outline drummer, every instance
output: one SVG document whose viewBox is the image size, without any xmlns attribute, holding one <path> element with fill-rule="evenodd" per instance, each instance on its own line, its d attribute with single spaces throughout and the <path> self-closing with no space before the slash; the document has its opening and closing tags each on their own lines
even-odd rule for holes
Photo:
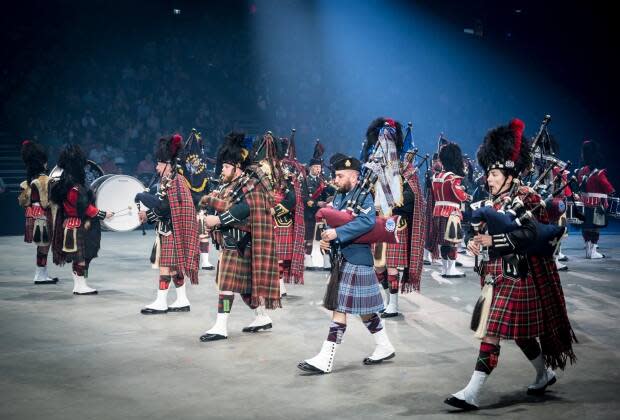
<svg viewBox="0 0 620 420">
<path fill-rule="evenodd" d="M 86 180 L 85 168 L 87 161 L 82 151 L 78 145 L 68 145 L 61 153 L 58 160 L 58 167 L 63 170 L 60 178 L 51 192 L 52 201 L 59 206 L 54 227 L 52 250 L 54 263 L 60 265 L 70 262 L 72 263 L 74 286 L 73 295 L 92 295 L 97 294 L 97 290 L 89 286 L 86 281 L 90 263 L 97 256 L 100 246 L 101 231 L 100 220 L 112 217 L 112 212 L 99 210 L 94 204 L 94 196 L 92 192 L 85 184 Z"/>
<path fill-rule="evenodd" d="M 584 165 L 578 171 L 577 176 L 581 192 L 580 195 L 585 206 L 585 221 L 582 225 L 582 234 L 586 247 L 586 259 L 600 259 L 606 256 L 598 252 L 598 242 L 600 233 L 600 229 L 607 226 L 606 213 L 608 206 L 608 196 L 615 193 L 615 189 L 607 178 L 606 169 L 602 169 L 602 156 L 599 145 L 594 141 L 585 141 L 582 146 L 581 155 L 581 159 Z"/>
</svg>

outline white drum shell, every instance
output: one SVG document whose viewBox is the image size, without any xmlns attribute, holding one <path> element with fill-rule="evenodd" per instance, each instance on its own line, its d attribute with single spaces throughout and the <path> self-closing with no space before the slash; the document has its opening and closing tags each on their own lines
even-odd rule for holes
<svg viewBox="0 0 620 420">
<path fill-rule="evenodd" d="M 137 205 L 134 200 L 136 194 L 144 192 L 144 185 L 136 178 L 126 175 L 118 175 L 108 174 L 97 179 L 90 185 L 95 195 L 97 208 L 104 211 L 109 211 L 117 213 L 110 218 L 102 220 L 102 227 L 108 230 L 122 232 L 130 231 L 135 229 L 140 226 Z M 147 208 L 142 204 L 140 210 L 147 210 Z"/>
</svg>

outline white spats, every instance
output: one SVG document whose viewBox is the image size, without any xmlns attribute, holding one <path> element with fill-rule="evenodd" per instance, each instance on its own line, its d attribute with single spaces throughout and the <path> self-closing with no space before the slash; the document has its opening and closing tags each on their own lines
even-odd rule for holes
<svg viewBox="0 0 620 420">
<path fill-rule="evenodd" d="M 214 268 L 213 266 L 209 261 L 209 253 L 200 253 L 200 266 L 201 268 L 206 270 L 210 270 Z"/>
<path fill-rule="evenodd" d="M 432 255 L 430 251 L 426 249 L 424 249 L 424 253 L 423 260 L 425 265 L 431 265 L 433 261 L 432 259 Z"/>
<path fill-rule="evenodd" d="M 262 329 L 270 329 L 272 325 L 272 321 L 270 317 L 266 313 L 264 306 L 260 306 L 254 310 L 255 315 L 255 319 L 247 327 L 242 330 L 245 332 L 256 332 Z"/>
<path fill-rule="evenodd" d="M 159 290 L 157 291 L 157 295 L 155 301 L 150 304 L 145 306 L 145 308 L 154 310 L 159 311 L 166 311 L 168 308 L 167 301 L 168 289 L 164 289 L 166 290 Z"/>
<path fill-rule="evenodd" d="M 175 288 L 176 292 L 176 300 L 169 307 L 172 309 L 183 308 L 187 308 L 191 305 L 187 297 L 186 289 L 186 285 L 185 283 L 181 286 L 179 286 Z"/>
<path fill-rule="evenodd" d="M 388 296 L 388 303 L 384 312 L 384 315 L 391 314 L 398 314 L 399 307 L 398 306 L 398 299 L 399 295 L 397 291 L 396 293 L 389 293 Z"/>
<path fill-rule="evenodd" d="M 59 280 L 56 278 L 54 279 L 48 276 L 47 266 L 43 267 L 39 267 L 37 266 L 36 268 L 33 282 L 36 284 L 50 284 L 55 283 Z"/>
<path fill-rule="evenodd" d="M 280 290 L 280 296 L 282 297 L 287 296 L 287 290 L 285 286 L 285 283 L 283 278 L 280 278 L 279 282 Z"/>
<path fill-rule="evenodd" d="M 556 267 L 558 271 L 564 271 L 568 270 L 568 266 L 562 263 L 560 260 L 559 256 L 556 255 L 555 260 Z"/>
<path fill-rule="evenodd" d="M 330 269 L 331 267 L 330 255 L 326 253 L 322 255 L 323 261 L 323 268 L 326 269 Z"/>
<path fill-rule="evenodd" d="M 545 367 L 544 359 L 542 354 L 530 361 L 536 370 L 536 377 L 534 382 L 528 386 L 528 393 L 544 392 L 546 387 L 555 383 L 555 374 L 553 370 Z"/>
<path fill-rule="evenodd" d="M 215 323 L 212 328 L 206 331 L 205 335 L 218 335 L 222 336 L 227 337 L 227 324 L 229 313 L 218 313 L 216 319 Z"/>
<path fill-rule="evenodd" d="M 456 260 L 442 259 L 442 277 L 449 278 L 456 278 L 465 277 L 464 273 L 456 269 Z"/>
<path fill-rule="evenodd" d="M 336 343 L 329 341 L 324 341 L 321 349 L 319 353 L 314 357 L 310 359 L 305 360 L 305 363 L 312 366 L 312 367 L 316 368 L 324 373 L 328 373 L 332 371 L 334 360 L 335 354 L 338 346 Z"/>
<path fill-rule="evenodd" d="M 604 254 L 599 253 L 598 250 L 598 245 L 593 243 L 591 245 L 591 254 L 590 258 L 593 259 L 601 259 L 605 257 Z"/>
<path fill-rule="evenodd" d="M 464 401 L 473 406 L 478 407 L 478 398 L 481 390 L 489 375 L 483 372 L 475 370 L 472 375 L 471 379 L 465 388 L 452 395 L 458 399 Z"/>
<path fill-rule="evenodd" d="M 389 359 L 393 358 L 395 354 L 395 350 L 389 339 L 384 327 L 380 330 L 373 334 L 372 335 L 375 341 L 375 349 L 373 353 L 363 361 L 367 364 L 371 364 L 383 361 Z"/>
<path fill-rule="evenodd" d="M 97 290 L 89 287 L 84 276 L 79 276 L 74 271 L 73 276 L 74 283 L 73 294 L 78 295 L 86 295 L 97 294 Z"/>
<path fill-rule="evenodd" d="M 309 268 L 313 268 L 312 258 L 311 255 L 306 254 L 304 257 L 304 267 Z"/>
</svg>

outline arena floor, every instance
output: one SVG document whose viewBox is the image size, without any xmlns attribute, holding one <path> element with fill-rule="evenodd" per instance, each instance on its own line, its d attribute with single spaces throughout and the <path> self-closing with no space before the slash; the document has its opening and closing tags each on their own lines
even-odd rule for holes
<svg viewBox="0 0 620 420">
<path fill-rule="evenodd" d="M 291 286 L 283 308 L 272 313 L 274 328 L 266 333 L 244 334 L 240 330 L 252 320 L 252 313 L 236 298 L 229 323 L 229 340 L 202 344 L 198 338 L 213 323 L 217 302 L 213 271 L 202 271 L 200 286 L 190 288 L 191 312 L 152 316 L 140 315 L 140 308 L 154 299 L 157 275 L 146 260 L 152 244 L 152 230 L 144 237 L 138 231 L 127 233 L 104 233 L 100 255 L 91 266 L 89 284 L 99 289 L 99 295 L 73 297 L 70 267 L 50 267 L 50 273 L 62 279 L 56 286 L 35 286 L 32 282 L 35 249 L 17 237 L 0 237 L 0 318 L 0 419 L 263 419 L 312 419 L 323 418 L 354 419 L 405 418 L 438 419 L 458 417 L 442 400 L 468 383 L 475 361 L 478 345 L 468 328 L 470 313 L 479 292 L 479 281 L 469 267 L 466 279 L 448 280 L 438 276 L 438 266 L 425 266 L 421 293 L 400 297 L 402 316 L 385 322 L 387 331 L 396 349 L 396 358 L 379 366 L 363 366 L 362 359 L 373 351 L 373 340 L 358 319 L 351 319 L 331 375 L 305 376 L 295 364 L 316 354 L 327 333 L 330 315 L 320 305 L 327 274 L 307 271 L 305 286 Z M 620 235 L 602 235 L 600 250 L 611 257 L 603 260 L 585 260 L 580 236 L 571 234 L 564 247 L 570 271 L 561 273 L 569 314 L 580 343 L 576 345 L 577 364 L 566 369 L 544 397 L 527 396 L 524 389 L 534 378 L 533 368 L 512 342 L 503 343 L 499 365 L 489 380 L 480 402 L 483 410 L 460 417 L 489 416 L 511 419 L 539 418 L 568 419 L 618 419 L 620 382 Z"/>
</svg>

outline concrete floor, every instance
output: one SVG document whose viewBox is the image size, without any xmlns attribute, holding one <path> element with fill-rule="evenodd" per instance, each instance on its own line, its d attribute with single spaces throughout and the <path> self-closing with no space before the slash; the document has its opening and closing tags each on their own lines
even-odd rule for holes
<svg viewBox="0 0 620 420">
<path fill-rule="evenodd" d="M 274 327 L 271 331 L 250 335 L 239 332 L 253 317 L 239 298 L 235 300 L 229 324 L 229 340 L 206 344 L 197 339 L 215 319 L 217 299 L 213 272 L 201 272 L 201 285 L 189 289 L 192 312 L 144 317 L 138 311 L 154 298 L 157 275 L 146 260 L 152 243 L 152 230 L 145 239 L 140 232 L 104 233 L 100 255 L 90 267 L 90 284 L 101 291 L 97 296 L 73 297 L 69 267 L 50 267 L 50 272 L 62 280 L 57 286 L 33 286 L 34 248 L 15 237 L 0 237 L 0 320 L 0 419 L 202 419 L 407 418 L 435 419 L 497 415 L 510 419 L 538 418 L 585 419 L 618 418 L 620 382 L 620 288 L 617 274 L 620 269 L 620 236 L 602 236 L 601 247 L 612 258 L 586 262 L 578 235 L 570 236 L 564 248 L 571 271 L 561 274 L 571 319 L 580 342 L 576 347 L 578 363 L 559 373 L 559 380 L 544 397 L 528 397 L 524 390 L 534 377 L 533 369 L 512 341 L 503 343 L 499 367 L 492 373 L 480 402 L 484 410 L 471 414 L 455 414 L 442 400 L 465 385 L 474 367 L 478 344 L 468 329 L 470 313 L 479 292 L 479 282 L 469 268 L 465 279 L 445 280 L 437 275 L 438 266 L 425 267 L 421 293 L 400 297 L 403 316 L 386 322 L 386 328 L 397 352 L 395 360 L 367 368 L 360 361 L 373 351 L 372 339 L 358 319 L 351 319 L 332 374 L 305 377 L 295 364 L 316 354 L 328 330 L 329 315 L 320 305 L 326 279 L 324 273 L 306 272 L 306 286 L 290 286 L 284 309 L 273 312 Z"/>
</svg>

